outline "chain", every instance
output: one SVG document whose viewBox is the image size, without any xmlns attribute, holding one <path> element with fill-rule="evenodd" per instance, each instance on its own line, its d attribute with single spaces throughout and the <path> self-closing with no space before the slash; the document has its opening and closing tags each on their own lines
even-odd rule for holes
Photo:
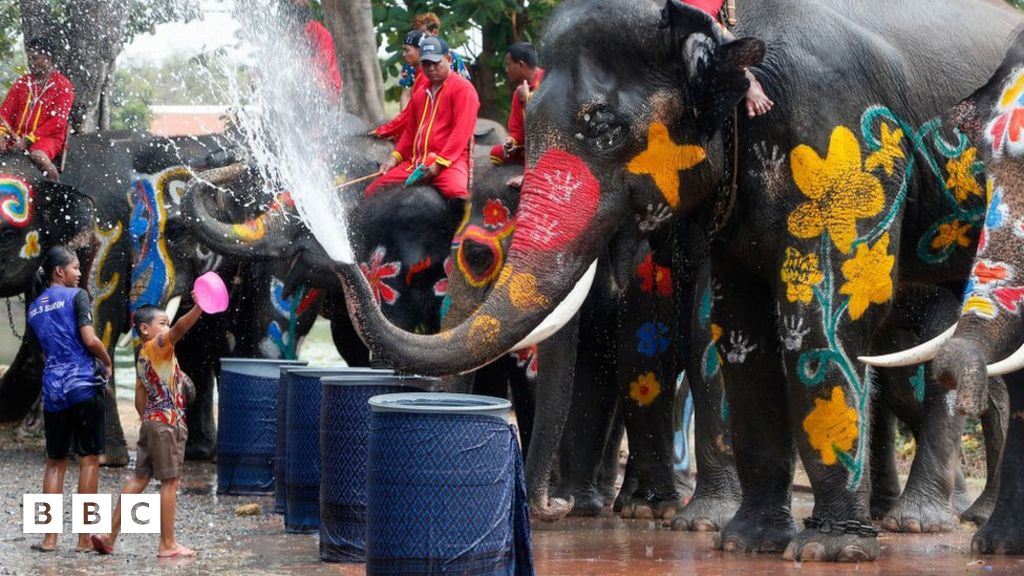
<svg viewBox="0 0 1024 576">
<path fill-rule="evenodd" d="M 863 522 L 853 519 L 841 521 L 835 521 L 810 517 L 804 520 L 804 528 L 816 530 L 820 533 L 825 534 L 836 532 L 867 537 L 877 537 L 880 531 L 869 522 Z"/>
<path fill-rule="evenodd" d="M 15 338 L 20 340 L 24 337 L 20 334 L 19 334 L 16 328 L 12 310 L 11 305 L 10 298 L 5 298 L 6 305 L 6 309 L 10 328 Z"/>
</svg>

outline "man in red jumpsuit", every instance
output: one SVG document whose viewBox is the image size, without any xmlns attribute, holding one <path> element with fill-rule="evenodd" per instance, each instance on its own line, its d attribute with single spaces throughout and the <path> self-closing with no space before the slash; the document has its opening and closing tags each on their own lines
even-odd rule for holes
<svg viewBox="0 0 1024 576">
<path fill-rule="evenodd" d="M 423 73 L 430 81 L 430 85 L 414 94 L 409 106 L 412 121 L 408 122 L 397 143 L 395 150 L 381 168 L 384 174 L 366 189 L 367 198 L 389 185 L 402 184 L 432 154 L 436 156 L 432 163 L 427 164 L 423 181 L 432 185 L 446 198 L 468 198 L 471 145 L 479 107 L 479 99 L 475 89 L 469 81 L 451 72 L 451 62 L 447 44 L 436 36 L 422 39 L 420 47 L 420 61 Z"/>
<path fill-rule="evenodd" d="M 319 87 L 326 93 L 333 103 L 338 104 L 341 100 L 343 81 L 338 64 L 332 35 L 323 24 L 314 19 L 309 4 L 309 0 L 292 0 L 291 6 L 285 5 L 284 15 L 290 26 L 301 27 L 315 80 Z"/>
<path fill-rule="evenodd" d="M 504 58 L 506 73 L 509 84 L 515 88 L 512 98 L 511 107 L 508 123 L 508 138 L 504 145 L 496 145 L 491 148 L 490 155 L 491 162 L 496 165 L 525 163 L 525 118 L 526 104 L 542 80 L 544 71 L 539 67 L 535 48 L 529 42 L 517 42 L 508 47 Z"/>
<path fill-rule="evenodd" d="M 0 154 L 11 152 L 27 152 L 33 163 L 50 179 L 55 181 L 59 179 L 59 172 L 53 161 L 64 150 L 68 128 L 68 119 L 74 99 L 74 89 L 72 83 L 54 68 L 52 60 L 53 49 L 49 41 L 43 37 L 26 41 L 26 50 L 29 66 L 29 73 L 21 77 L 14 83 L 0 107 Z"/>
</svg>

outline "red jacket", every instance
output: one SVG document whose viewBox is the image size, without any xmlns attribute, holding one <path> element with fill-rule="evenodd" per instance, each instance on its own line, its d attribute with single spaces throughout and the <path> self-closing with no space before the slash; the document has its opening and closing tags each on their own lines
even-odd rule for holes
<svg viewBox="0 0 1024 576">
<path fill-rule="evenodd" d="M 526 109 L 525 104 L 521 102 L 518 91 L 514 89 L 513 93 L 510 113 L 507 126 L 508 128 L 508 134 L 515 146 L 522 146 L 525 142 L 525 119 Z M 544 69 L 538 68 L 535 77 L 529 87 L 531 92 L 535 91 L 541 82 L 544 74 Z"/>
<path fill-rule="evenodd" d="M 410 107 L 408 104 L 398 115 L 390 121 L 377 128 L 376 133 L 378 137 L 395 139 L 399 137 L 405 129 L 406 125 L 410 120 Z M 423 73 L 421 69 L 417 68 L 417 72 L 411 92 L 412 95 L 429 86 L 430 82 Z"/>
<path fill-rule="evenodd" d="M 24 75 L 14 83 L 0 107 L 0 115 L 14 131 L 15 136 L 27 138 L 31 143 L 29 150 L 43 150 L 52 160 L 64 149 L 68 128 L 68 119 L 74 99 L 74 88 L 72 83 L 59 72 L 53 71 L 47 81 L 41 85 L 34 80 L 30 74 Z"/>
<path fill-rule="evenodd" d="M 720 22 L 720 14 L 724 0 L 683 0 L 684 3 L 700 9 L 710 15 L 716 22 Z"/>
<path fill-rule="evenodd" d="M 469 81 L 454 73 L 450 73 L 435 95 L 431 93 L 430 86 L 415 92 L 409 105 L 410 117 L 396 145 L 395 152 L 402 160 L 411 161 L 413 166 L 418 165 L 431 151 L 437 155 L 436 162 L 446 168 L 456 164 L 469 168 L 469 145 L 473 137 L 480 103 L 475 89 Z"/>
<path fill-rule="evenodd" d="M 317 80 L 335 99 L 340 99 L 343 86 L 343 82 L 338 65 L 335 48 L 331 34 L 319 21 L 311 20 L 306 24 L 304 29 L 305 35 L 313 51 L 313 64 Z"/>
</svg>

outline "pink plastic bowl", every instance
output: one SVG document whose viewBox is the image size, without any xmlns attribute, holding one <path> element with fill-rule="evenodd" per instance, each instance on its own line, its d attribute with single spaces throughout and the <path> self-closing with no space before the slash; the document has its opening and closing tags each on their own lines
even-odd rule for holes
<svg viewBox="0 0 1024 576">
<path fill-rule="evenodd" d="M 228 308 L 229 300 L 229 295 L 225 284 L 221 278 L 217 273 L 210 271 L 197 278 L 194 284 L 194 288 L 196 303 L 204 312 L 210 314 L 223 312 Z"/>
</svg>

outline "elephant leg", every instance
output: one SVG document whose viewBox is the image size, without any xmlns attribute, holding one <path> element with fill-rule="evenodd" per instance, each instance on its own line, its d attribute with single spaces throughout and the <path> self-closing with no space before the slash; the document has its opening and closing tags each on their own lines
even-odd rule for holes
<svg viewBox="0 0 1024 576">
<path fill-rule="evenodd" d="M 1005 444 L 1000 466 L 1000 487 L 993 511 L 988 520 L 977 532 L 972 541 L 972 552 L 986 554 L 1024 554 L 1024 522 L 1020 522 L 1024 514 L 1024 372 L 1017 372 L 1004 377 L 1009 401 L 1009 419 Z"/>
<path fill-rule="evenodd" d="M 953 406 L 955 392 L 948 391 L 940 384 L 928 377 L 919 425 L 913 426 L 917 448 L 906 486 L 896 503 L 882 521 L 882 528 L 894 532 L 949 532 L 956 526 L 957 518 L 951 499 L 960 457 L 960 441 L 963 429 L 964 417 L 955 414 Z"/>
<path fill-rule="evenodd" d="M 681 310 L 690 314 L 684 316 L 681 326 L 689 326 L 688 338 L 684 338 L 687 379 L 690 384 L 694 409 L 696 484 L 692 498 L 673 521 L 672 528 L 676 530 L 707 531 L 718 531 L 733 517 L 740 505 L 741 494 L 732 445 L 732 435 L 727 423 L 727 406 L 717 350 L 712 339 L 711 315 L 714 299 L 709 275 L 710 271 L 705 258 L 693 285 L 686 288 L 690 304 Z"/>
<path fill-rule="evenodd" d="M 187 407 L 186 416 L 189 432 L 185 450 L 185 458 L 191 460 L 210 460 L 216 455 L 217 437 L 214 406 L 214 394 L 219 358 L 227 347 L 224 336 L 226 329 L 222 317 L 202 317 L 199 323 L 176 346 L 177 355 L 181 369 L 192 381 L 195 387 L 195 398 Z"/>
<path fill-rule="evenodd" d="M 13 361 L 0 380 L 0 422 L 11 422 L 21 420 L 28 412 L 40 395 L 42 384 L 43 365 L 41 351 L 37 343 L 31 340 L 23 340 Z"/>
<path fill-rule="evenodd" d="M 716 537 L 716 547 L 728 552 L 782 552 L 796 531 L 791 511 L 791 487 L 793 478 L 795 453 L 789 423 L 789 409 L 784 378 L 779 365 L 779 355 L 768 311 L 776 309 L 765 286 L 751 286 L 753 279 L 740 275 L 730 276 L 728 267 L 715 278 L 721 280 L 721 288 L 714 291 L 722 299 L 715 303 L 711 342 L 705 353 L 709 374 L 720 372 L 724 383 L 737 475 L 742 491 L 740 506 Z M 731 338 L 737 347 L 724 348 Z"/>
<path fill-rule="evenodd" d="M 532 517 L 545 521 L 553 521 L 561 519 L 571 511 L 574 505 L 573 501 L 549 497 L 550 475 L 563 435 L 573 395 L 574 371 L 579 322 L 578 317 L 571 321 L 552 337 L 537 346 L 537 376 L 533 383 L 535 411 L 532 424 L 531 444 L 525 460 L 526 484 Z M 520 377 L 525 384 L 526 378 Z"/>
<path fill-rule="evenodd" d="M 1000 489 L 1001 476 L 999 472 L 1001 459 L 1007 438 L 1007 423 L 1010 415 L 1006 384 L 1001 378 L 991 378 L 989 382 L 989 408 L 981 418 L 985 443 L 986 465 L 986 484 L 984 490 L 970 507 L 961 514 L 961 520 L 972 522 L 979 526 L 984 525 L 992 514 Z"/>
<path fill-rule="evenodd" d="M 683 507 L 682 497 L 676 488 L 673 467 L 675 398 L 678 377 L 681 371 L 678 352 L 677 318 L 672 286 L 659 286 L 653 281 L 645 284 L 636 282 L 629 289 L 622 318 L 618 348 L 619 363 L 618 380 L 620 388 L 619 401 L 622 405 L 631 462 L 630 466 L 637 482 L 635 490 L 627 493 L 620 513 L 625 518 L 671 520 Z M 672 257 L 672 250 L 654 250 L 648 255 L 640 267 L 650 269 L 653 276 L 669 274 Z"/>
<path fill-rule="evenodd" d="M 616 467 L 621 433 L 616 436 L 616 422 L 622 422 L 618 415 L 616 382 L 614 377 L 618 360 L 615 351 L 616 308 L 612 296 L 594 297 L 593 292 L 581 312 L 572 399 L 559 453 L 560 484 L 557 493 L 562 499 L 575 501 L 571 515 L 596 516 L 602 514 L 607 502 L 614 498 L 614 489 L 601 482 L 607 454 L 614 452 L 614 462 Z"/>
<path fill-rule="evenodd" d="M 898 500 L 901 491 L 897 465 L 895 445 L 896 439 L 896 417 L 889 405 L 887 394 L 888 387 L 882 386 L 882 392 L 876 399 L 872 407 L 871 452 L 871 490 L 870 507 L 872 519 L 882 519 Z"/>
<path fill-rule="evenodd" d="M 105 452 L 99 459 L 102 466 L 113 467 L 122 467 L 127 465 L 130 460 L 126 442 L 118 412 L 115 383 L 113 375 L 106 386 L 105 403 Z"/>
<path fill-rule="evenodd" d="M 330 306 L 331 313 L 329 317 L 332 338 L 338 352 L 345 360 L 348 366 L 357 367 L 370 367 L 369 351 L 363 343 L 354 327 L 343 303 Z"/>
</svg>

